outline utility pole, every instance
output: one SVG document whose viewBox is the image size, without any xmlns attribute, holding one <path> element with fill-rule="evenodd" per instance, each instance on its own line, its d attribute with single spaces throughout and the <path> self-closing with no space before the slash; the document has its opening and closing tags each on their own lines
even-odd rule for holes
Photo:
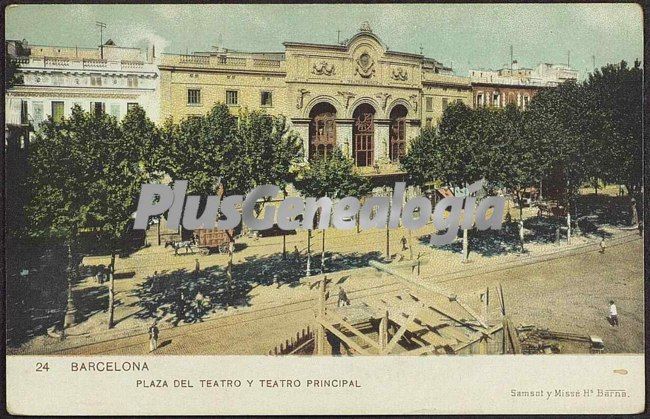
<svg viewBox="0 0 650 419">
<path fill-rule="evenodd" d="M 340 33 L 341 33 L 340 29 L 338 30 L 337 31 L 337 44 L 340 44 Z"/>
<path fill-rule="evenodd" d="M 571 51 L 569 49 L 567 52 L 567 66 L 570 67 L 570 55 Z"/>
<path fill-rule="evenodd" d="M 96 27 L 97 25 L 100 29 L 100 58 L 103 59 L 103 28 L 104 30 L 107 26 L 106 24 L 102 22 L 96 21 Z"/>
</svg>

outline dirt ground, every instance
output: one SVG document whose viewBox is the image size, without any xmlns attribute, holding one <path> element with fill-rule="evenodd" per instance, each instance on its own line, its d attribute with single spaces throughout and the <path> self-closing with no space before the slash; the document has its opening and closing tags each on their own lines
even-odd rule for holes
<svg viewBox="0 0 650 419">
<path fill-rule="evenodd" d="M 287 259 L 282 259 L 283 237 L 241 238 L 234 259 L 233 279 L 237 286 L 235 295 L 224 295 L 226 255 L 173 254 L 172 250 L 155 244 L 117 261 L 115 329 L 107 329 L 107 287 L 89 276 L 76 285 L 74 291 L 81 318 L 79 324 L 69 329 L 67 340 L 61 341 L 41 333 L 17 347 L 8 347 L 8 353 L 34 353 L 68 351 L 72 353 L 142 353 L 146 345 L 146 329 L 154 317 L 162 320 L 163 334 L 174 338 L 160 353 L 225 354 L 262 354 L 313 321 L 313 292 L 306 277 L 306 232 L 300 232 L 286 237 Z M 643 244 L 636 232 L 624 229 L 620 219 L 602 221 L 603 208 L 616 215 L 620 215 L 606 195 L 596 197 L 599 210 L 590 212 L 580 234 L 574 234 L 569 245 L 564 232 L 557 243 L 555 239 L 555 225 L 537 216 L 533 208 L 524 209 L 526 233 L 525 252 L 520 253 L 516 233 L 506 227 L 504 231 L 470 235 L 470 263 L 462 262 L 460 239 L 450 246 L 435 249 L 427 244 L 431 225 L 412 233 L 399 229 L 390 231 L 390 253 L 393 261 L 421 258 L 419 281 L 457 294 L 469 304 L 479 307 L 479 293 L 499 282 L 503 286 L 507 313 L 516 324 L 530 324 L 558 331 L 598 335 L 604 339 L 607 352 L 642 352 L 644 347 L 643 324 Z M 386 230 L 327 230 L 325 240 L 326 274 L 347 291 L 350 297 L 383 292 L 400 285 L 368 267 L 368 261 L 386 259 Z M 207 310 L 194 310 L 174 327 L 175 302 L 181 297 L 187 300 L 183 307 L 190 307 L 199 292 L 214 301 Z M 323 233 L 317 230 L 312 237 L 312 275 L 319 275 Z M 615 301 L 619 310 L 620 328 L 612 328 L 607 321 L 609 299 Z M 88 266 L 108 263 L 108 257 L 85 257 L 83 263 Z M 603 255 L 598 252 L 601 237 L 606 237 L 607 249 Z M 409 249 L 402 249 L 402 237 L 407 239 Z M 518 210 L 511 208 L 512 217 L 518 217 Z M 222 338 L 232 336 L 228 345 Z"/>
</svg>

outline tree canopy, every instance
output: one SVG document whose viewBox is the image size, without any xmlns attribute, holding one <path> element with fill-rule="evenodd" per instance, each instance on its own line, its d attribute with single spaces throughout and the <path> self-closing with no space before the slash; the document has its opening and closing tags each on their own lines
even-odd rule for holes
<svg viewBox="0 0 650 419">
<path fill-rule="evenodd" d="M 340 149 L 336 148 L 326 156 L 318 156 L 310 162 L 307 168 L 302 171 L 296 181 L 296 188 L 305 196 L 320 198 L 325 196 L 331 199 L 339 199 L 349 196 L 361 197 L 369 193 L 371 189 L 369 181 L 364 177 L 354 171 L 354 163 L 351 159 L 344 156 Z"/>
</svg>

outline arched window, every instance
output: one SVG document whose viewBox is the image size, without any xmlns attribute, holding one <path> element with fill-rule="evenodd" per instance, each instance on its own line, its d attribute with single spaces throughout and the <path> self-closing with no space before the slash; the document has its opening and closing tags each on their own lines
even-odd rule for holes
<svg viewBox="0 0 650 419">
<path fill-rule="evenodd" d="M 353 130 L 353 154 L 356 166 L 371 166 L 374 161 L 374 118 L 375 110 L 371 105 L 365 104 L 360 104 L 355 110 L 353 114 L 354 123 Z"/>
<path fill-rule="evenodd" d="M 406 118 L 408 111 L 403 105 L 397 105 L 392 110 L 390 114 L 390 130 L 389 134 L 390 138 L 389 145 L 389 157 L 392 162 L 399 162 L 401 158 L 405 155 L 406 149 Z"/>
<path fill-rule="evenodd" d="M 333 150 L 336 145 L 336 110 L 333 105 L 326 103 L 319 103 L 313 107 L 310 113 L 310 120 L 311 118 L 309 137 L 309 158 L 312 159 L 317 155 L 328 156 Z"/>
</svg>

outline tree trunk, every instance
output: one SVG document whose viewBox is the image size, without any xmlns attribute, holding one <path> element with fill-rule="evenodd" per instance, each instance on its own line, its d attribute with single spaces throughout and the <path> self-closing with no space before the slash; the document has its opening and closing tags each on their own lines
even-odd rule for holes
<svg viewBox="0 0 650 419">
<path fill-rule="evenodd" d="M 325 229 L 323 229 L 322 232 L 322 245 L 321 264 L 321 269 L 324 273 L 325 267 Z"/>
<path fill-rule="evenodd" d="M 390 229 L 387 222 L 386 235 L 386 256 L 387 260 L 390 260 Z"/>
<path fill-rule="evenodd" d="M 286 234 L 283 233 L 283 244 L 282 255 L 282 259 L 285 260 L 286 258 Z"/>
<path fill-rule="evenodd" d="M 114 313 L 115 299 L 114 284 L 115 262 L 115 250 L 112 250 L 111 255 L 111 261 L 109 267 L 109 309 L 108 328 L 110 329 L 114 327 Z"/>
<path fill-rule="evenodd" d="M 626 187 L 630 201 L 630 225 L 633 226 L 637 225 L 639 223 L 637 207 L 636 208 L 637 202 L 637 196 L 636 189 L 629 185 L 626 185 Z"/>
<path fill-rule="evenodd" d="M 307 261 L 306 272 L 306 276 L 310 276 L 311 274 L 311 230 L 307 230 Z"/>
<path fill-rule="evenodd" d="M 76 322 L 77 311 L 74 304 L 73 291 L 72 293 L 73 281 L 75 276 L 74 255 L 72 241 L 68 240 L 66 244 L 67 246 L 67 256 L 68 260 L 67 273 L 67 303 L 63 325 L 63 329 L 73 326 Z"/>
<path fill-rule="evenodd" d="M 462 262 L 464 262 L 464 263 L 468 261 L 468 230 L 464 228 L 463 233 L 463 251 L 462 249 L 463 257 Z"/>
</svg>

